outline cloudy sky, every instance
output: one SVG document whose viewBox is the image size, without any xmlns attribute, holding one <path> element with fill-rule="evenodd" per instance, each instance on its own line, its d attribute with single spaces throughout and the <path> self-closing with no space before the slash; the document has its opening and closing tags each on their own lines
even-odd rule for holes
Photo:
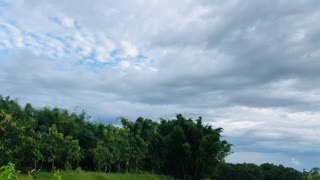
<svg viewBox="0 0 320 180">
<path fill-rule="evenodd" d="M 67 108 L 73 111 L 85 108 L 92 117 L 91 121 L 118 123 L 116 117 L 123 116 L 134 120 L 139 116 L 153 119 L 172 118 L 177 112 L 189 117 L 202 116 L 208 124 L 224 128 L 224 138 L 234 144 L 234 154 L 226 159 L 230 162 L 279 163 L 302 170 L 320 165 L 320 26 L 320 0 L 249 0 L 245 1 L 237 0 L 123 0 L 119 1 L 95 0 L 42 1 L 38 0 L 0 0 L 0 95 L 18 98 L 21 104 L 29 102 L 38 107 L 46 106 Z"/>
</svg>

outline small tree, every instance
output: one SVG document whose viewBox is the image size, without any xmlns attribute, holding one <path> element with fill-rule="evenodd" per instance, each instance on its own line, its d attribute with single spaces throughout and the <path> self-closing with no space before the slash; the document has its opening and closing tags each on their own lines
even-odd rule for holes
<svg viewBox="0 0 320 180">
<path fill-rule="evenodd" d="M 74 164 L 76 168 L 78 165 L 78 164 L 82 157 L 81 150 L 78 140 L 72 140 L 74 139 L 70 136 L 66 136 L 63 143 L 65 148 L 64 147 L 63 153 L 66 157 L 65 158 L 65 162 L 64 162 L 66 167 L 69 167 L 68 171 L 72 169 L 72 164 Z"/>
<path fill-rule="evenodd" d="M 48 141 L 46 145 L 47 149 L 47 150 L 49 153 L 48 162 L 51 162 L 53 169 L 55 166 L 55 161 L 60 159 L 61 154 L 63 145 L 64 138 L 62 133 L 59 133 L 55 124 L 53 124 L 52 127 L 49 128 L 49 132 L 48 134 L 47 141 Z"/>
<path fill-rule="evenodd" d="M 102 166 L 103 167 L 107 167 L 108 165 L 110 153 L 106 147 L 105 147 L 101 141 L 99 141 L 97 146 L 94 150 L 94 159 L 97 165 L 98 169 L 98 171 L 101 171 Z"/>
</svg>

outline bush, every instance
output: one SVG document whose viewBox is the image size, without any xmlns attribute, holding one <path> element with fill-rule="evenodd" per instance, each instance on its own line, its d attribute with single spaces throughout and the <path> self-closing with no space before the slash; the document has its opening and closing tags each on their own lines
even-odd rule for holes
<svg viewBox="0 0 320 180">
<path fill-rule="evenodd" d="M 83 171 L 82 170 L 80 166 L 78 167 L 77 167 L 75 171 L 79 173 Z"/>
<path fill-rule="evenodd" d="M 12 163 L 8 163 L 7 165 L 0 167 L 0 180 L 18 180 L 19 172 L 15 170 L 15 165 Z"/>
<path fill-rule="evenodd" d="M 53 175 L 52 180 L 62 180 L 62 177 L 60 173 L 59 168 L 58 170 L 54 170 L 54 174 Z"/>
</svg>

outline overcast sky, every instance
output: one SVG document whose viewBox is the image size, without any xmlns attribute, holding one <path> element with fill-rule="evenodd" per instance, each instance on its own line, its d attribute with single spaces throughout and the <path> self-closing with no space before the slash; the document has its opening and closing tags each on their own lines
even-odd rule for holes
<svg viewBox="0 0 320 180">
<path fill-rule="evenodd" d="M 85 109 L 92 116 L 91 121 L 118 123 L 116 117 L 123 116 L 133 120 L 140 116 L 157 120 L 161 117 L 172 118 L 177 113 L 182 113 L 188 117 L 202 116 L 207 123 L 224 128 L 223 137 L 234 145 L 234 154 L 226 158 L 230 162 L 251 162 L 258 163 L 269 162 L 294 167 L 300 170 L 320 165 L 320 22 L 320 0 L 314 0 L 175 0 L 118 0 L 70 0 L 66 1 L 48 0 L 0 0 L 0 94 L 17 98 L 21 104 L 29 102 L 38 107 L 46 106 L 67 108 L 71 111 Z"/>
</svg>

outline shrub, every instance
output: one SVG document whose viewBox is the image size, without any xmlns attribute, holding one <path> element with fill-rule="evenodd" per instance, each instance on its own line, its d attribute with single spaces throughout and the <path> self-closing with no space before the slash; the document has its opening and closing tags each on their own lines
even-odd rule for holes
<svg viewBox="0 0 320 180">
<path fill-rule="evenodd" d="M 62 180 L 62 177 L 60 173 L 59 168 L 58 170 L 54 170 L 54 174 L 53 175 L 52 180 Z"/>
<path fill-rule="evenodd" d="M 15 170 L 15 165 L 12 163 L 8 163 L 7 165 L 0 167 L 0 180 L 18 180 L 19 173 L 20 172 Z"/>
</svg>

